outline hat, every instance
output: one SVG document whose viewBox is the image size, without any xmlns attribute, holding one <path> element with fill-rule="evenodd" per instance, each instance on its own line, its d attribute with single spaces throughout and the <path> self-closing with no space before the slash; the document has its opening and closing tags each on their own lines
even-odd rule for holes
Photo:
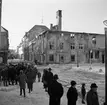
<svg viewBox="0 0 107 105">
<path fill-rule="evenodd" d="M 76 81 L 72 80 L 74 81 L 71 81 L 71 86 L 72 86 L 76 85 Z"/>
<path fill-rule="evenodd" d="M 50 68 L 47 70 L 51 71 L 53 69 Z"/>
<path fill-rule="evenodd" d="M 58 79 L 58 75 L 56 74 L 52 77 L 56 80 Z"/>
<path fill-rule="evenodd" d="M 85 83 L 82 83 L 82 86 L 85 86 Z"/>
<path fill-rule="evenodd" d="M 97 87 L 96 83 L 92 83 L 90 87 L 91 88 L 97 88 L 98 86 Z"/>
</svg>

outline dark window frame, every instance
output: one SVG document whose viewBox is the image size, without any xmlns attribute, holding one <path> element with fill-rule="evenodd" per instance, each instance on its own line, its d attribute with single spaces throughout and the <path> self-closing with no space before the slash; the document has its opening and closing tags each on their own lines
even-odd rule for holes
<svg viewBox="0 0 107 105">
<path fill-rule="evenodd" d="M 75 62 L 75 55 L 71 55 L 71 62 Z"/>
<path fill-rule="evenodd" d="M 54 56 L 55 55 L 51 54 L 49 56 L 49 61 L 54 62 Z"/>
</svg>

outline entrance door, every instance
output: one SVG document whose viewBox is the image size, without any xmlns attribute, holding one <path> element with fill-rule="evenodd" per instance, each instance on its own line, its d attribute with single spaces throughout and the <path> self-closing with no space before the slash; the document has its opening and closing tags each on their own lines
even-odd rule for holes
<svg viewBox="0 0 107 105">
<path fill-rule="evenodd" d="M 60 63 L 64 63 L 64 56 L 62 55 L 60 55 Z"/>
</svg>

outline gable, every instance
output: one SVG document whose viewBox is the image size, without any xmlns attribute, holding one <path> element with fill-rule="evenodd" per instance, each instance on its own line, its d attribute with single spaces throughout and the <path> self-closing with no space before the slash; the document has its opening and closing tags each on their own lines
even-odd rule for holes
<svg viewBox="0 0 107 105">
<path fill-rule="evenodd" d="M 1 32 L 7 32 L 7 30 L 3 27 L 1 27 Z"/>
</svg>

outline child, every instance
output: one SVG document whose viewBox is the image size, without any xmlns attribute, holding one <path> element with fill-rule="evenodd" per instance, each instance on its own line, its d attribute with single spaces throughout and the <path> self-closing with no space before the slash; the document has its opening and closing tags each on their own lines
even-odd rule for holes
<svg viewBox="0 0 107 105">
<path fill-rule="evenodd" d="M 81 89 L 82 100 L 82 104 L 85 104 L 85 96 L 86 94 L 85 83 L 83 83 Z"/>
</svg>

